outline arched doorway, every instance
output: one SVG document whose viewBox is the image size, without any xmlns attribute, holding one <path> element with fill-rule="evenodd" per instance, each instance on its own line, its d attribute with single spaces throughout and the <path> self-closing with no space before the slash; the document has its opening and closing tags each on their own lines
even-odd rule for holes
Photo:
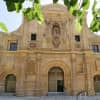
<svg viewBox="0 0 100 100">
<path fill-rule="evenodd" d="M 10 74 L 6 76 L 5 83 L 5 92 L 8 93 L 15 93 L 16 89 L 16 76 L 12 74 Z"/>
<path fill-rule="evenodd" d="M 94 78 L 94 85 L 95 95 L 100 95 L 100 75 L 96 75 Z"/>
<path fill-rule="evenodd" d="M 53 67 L 55 68 L 51 68 L 48 73 L 48 92 L 64 92 L 64 73 L 62 69 L 58 67 Z"/>
</svg>

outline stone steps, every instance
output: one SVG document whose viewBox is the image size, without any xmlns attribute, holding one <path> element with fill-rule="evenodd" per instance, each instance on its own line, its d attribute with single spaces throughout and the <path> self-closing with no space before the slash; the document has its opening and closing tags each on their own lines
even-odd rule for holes
<svg viewBox="0 0 100 100">
<path fill-rule="evenodd" d="M 31 97 L 33 96 L 29 97 L 23 97 L 9 96 L 0 96 L 0 100 L 100 100 L 100 96 L 77 96 L 79 97 L 75 96 L 47 96 L 35 97 Z"/>
<path fill-rule="evenodd" d="M 38 100 L 100 100 L 100 96 L 46 96 L 48 97 L 44 96 L 46 97 L 42 97 Z"/>
<path fill-rule="evenodd" d="M 1 94 L 0 95 L 3 96 L 15 96 L 15 93 L 3 93 Z"/>
<path fill-rule="evenodd" d="M 46 95 L 51 96 L 66 96 L 66 93 L 64 92 L 48 92 L 48 94 Z"/>
</svg>

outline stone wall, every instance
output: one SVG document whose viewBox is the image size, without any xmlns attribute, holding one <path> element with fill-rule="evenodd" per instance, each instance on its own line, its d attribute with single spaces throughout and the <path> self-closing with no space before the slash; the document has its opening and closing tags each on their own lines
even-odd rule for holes
<svg viewBox="0 0 100 100">
<path fill-rule="evenodd" d="M 95 94 L 94 87 L 94 79 L 93 79 L 95 75 L 100 75 L 100 70 L 99 65 L 100 55 L 92 52 L 90 47 L 92 43 L 97 42 L 99 42 L 99 38 L 90 33 L 86 24 L 87 23 L 85 23 L 81 32 L 77 32 L 76 28 L 75 27 L 75 20 L 76 18 L 69 14 L 66 7 L 63 6 L 58 4 L 53 4 L 55 5 L 51 5 L 43 6 L 42 8 L 44 16 L 44 21 L 42 25 L 39 25 L 36 20 L 30 21 L 24 18 L 22 24 L 18 30 L 9 35 L 2 33 L 0 35 L 0 94 L 5 93 L 5 80 L 7 75 L 12 74 L 16 76 L 16 95 L 19 96 L 39 96 L 48 95 L 48 73 L 50 69 L 54 67 L 58 67 L 62 69 L 64 73 L 64 92 L 68 95 L 77 95 L 77 94 L 85 91 L 89 95 L 93 95 Z M 9 51 L 10 43 L 14 41 L 18 43 L 18 46 L 16 51 Z M 31 33 L 35 33 L 37 37 L 36 41 L 31 41 Z M 75 39 L 75 35 L 80 35 L 80 42 L 76 42 Z"/>
</svg>

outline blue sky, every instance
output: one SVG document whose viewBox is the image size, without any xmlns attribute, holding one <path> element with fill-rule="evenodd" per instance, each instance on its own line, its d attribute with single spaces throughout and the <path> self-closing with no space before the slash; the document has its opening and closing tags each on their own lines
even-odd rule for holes
<svg viewBox="0 0 100 100">
<path fill-rule="evenodd" d="M 5 3 L 4 4 L 3 0 L 0 0 L 0 22 L 1 22 L 5 23 L 10 33 L 11 32 L 15 30 L 21 25 L 22 21 L 22 14 L 20 13 L 13 12 L 9 12 L 7 11 Z M 87 18 L 88 16 L 88 22 L 87 20 L 88 25 L 89 25 L 92 19 L 91 12 L 91 8 L 94 0 L 89 0 L 91 1 L 91 5 L 89 9 L 89 12 Z M 52 3 L 52 0 L 41 0 L 41 4 L 43 5 Z M 31 6 L 31 4 L 27 2 L 25 3 L 24 4 L 25 7 Z M 58 0 L 60 1 L 58 2 L 62 4 L 62 1 L 64 0 Z M 96 0 L 99 2 L 100 2 L 100 0 Z M 98 5 L 99 7 L 99 4 Z"/>
</svg>

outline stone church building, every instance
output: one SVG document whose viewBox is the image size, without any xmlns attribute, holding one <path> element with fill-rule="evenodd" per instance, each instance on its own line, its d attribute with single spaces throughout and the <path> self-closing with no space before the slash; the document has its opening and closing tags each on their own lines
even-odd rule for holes
<svg viewBox="0 0 100 100">
<path fill-rule="evenodd" d="M 65 6 L 58 4 L 49 4 L 51 5 L 46 5 L 42 7 L 43 14 L 44 16 L 44 20 L 43 24 L 39 25 L 36 20 L 30 21 L 24 18 L 21 26 L 15 31 L 10 34 L 5 34 L 2 32 L 0 32 L 0 95 L 4 94 L 5 93 L 12 93 L 17 96 L 44 96 L 49 94 L 50 93 L 63 93 L 67 95 L 68 96 L 72 96 L 77 95 L 81 93 L 85 93 L 88 95 L 95 95 L 99 94 L 100 90 L 100 37 L 97 36 L 89 31 L 89 30 L 86 23 L 86 19 L 84 19 L 85 25 L 84 23 L 83 28 L 81 32 L 77 32 L 75 25 L 76 18 L 70 14 Z"/>
</svg>

